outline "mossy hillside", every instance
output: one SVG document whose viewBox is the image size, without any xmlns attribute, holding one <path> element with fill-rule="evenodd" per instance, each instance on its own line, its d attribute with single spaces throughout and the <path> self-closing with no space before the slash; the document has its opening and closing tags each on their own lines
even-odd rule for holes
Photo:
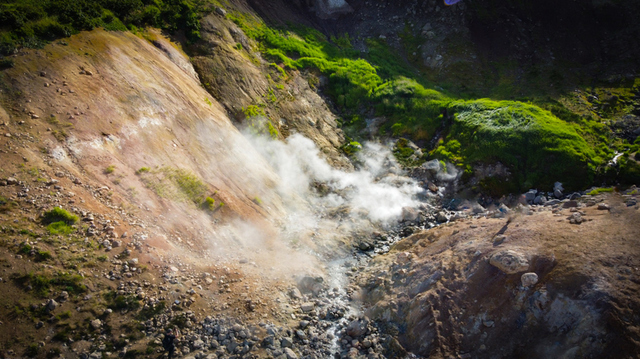
<svg viewBox="0 0 640 359">
<path fill-rule="evenodd" d="M 512 190 L 520 190 L 532 186 L 550 187 L 556 180 L 564 181 L 568 189 L 587 186 L 613 152 L 608 148 L 610 142 L 605 126 L 591 117 L 575 115 L 558 102 L 548 111 L 534 104 L 515 101 L 461 100 L 437 90 L 425 87 L 428 83 L 418 77 L 384 44 L 373 40 L 368 41 L 370 51 L 366 54 L 356 53 L 350 46 L 348 37 L 328 39 L 315 30 L 295 28 L 280 30 L 270 28 L 262 23 L 237 16 L 233 20 L 250 36 L 260 43 L 260 49 L 267 58 L 285 65 L 286 69 L 309 69 L 320 72 L 329 78 L 328 92 L 348 120 L 344 125 L 358 127 L 363 121 L 361 114 L 373 108 L 376 115 L 381 115 L 389 119 L 381 130 L 383 135 L 402 136 L 417 140 L 430 140 L 440 133 L 441 139 L 431 153 L 434 157 L 448 160 L 470 171 L 474 163 L 500 161 L 511 169 L 514 176 Z"/>
<path fill-rule="evenodd" d="M 144 26 L 154 26 L 173 33 L 182 29 L 189 40 L 197 40 L 200 36 L 200 18 L 205 11 L 204 0 L 7 0 L 0 2 L 0 54 L 9 55 L 18 47 L 40 47 L 49 41 L 69 36 L 83 30 L 90 30 L 97 27 L 102 27 L 108 30 L 117 30 L 124 31 Z"/>
<path fill-rule="evenodd" d="M 596 168 L 605 161 L 578 132 L 579 127 L 560 120 L 550 112 L 533 105 L 510 101 L 483 100 L 453 102 L 447 107 L 454 112 L 453 121 L 448 133 L 440 145 L 432 152 L 436 157 L 445 158 L 460 166 L 470 163 L 499 161 L 511 169 L 514 179 L 521 189 L 533 186 L 551 187 L 555 181 L 562 179 L 568 188 L 577 188 L 586 186 L 592 182 Z"/>
</svg>

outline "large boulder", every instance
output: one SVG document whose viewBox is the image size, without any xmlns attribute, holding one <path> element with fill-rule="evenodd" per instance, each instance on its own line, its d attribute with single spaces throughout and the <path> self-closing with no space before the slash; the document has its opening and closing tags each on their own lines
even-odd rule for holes
<svg viewBox="0 0 640 359">
<path fill-rule="evenodd" d="M 511 250 L 504 250 L 495 253 L 491 256 L 490 260 L 490 264 L 496 267 L 502 271 L 507 274 L 514 274 L 520 272 L 526 271 L 529 267 L 529 263 L 526 257 L 521 253 Z"/>
</svg>

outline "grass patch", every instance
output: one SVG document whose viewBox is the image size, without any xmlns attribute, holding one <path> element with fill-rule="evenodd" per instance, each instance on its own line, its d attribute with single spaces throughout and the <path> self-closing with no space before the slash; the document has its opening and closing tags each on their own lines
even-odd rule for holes
<svg viewBox="0 0 640 359">
<path fill-rule="evenodd" d="M 67 273 L 61 272 L 54 274 L 41 273 L 37 274 L 32 272 L 25 275 L 13 277 L 15 281 L 25 287 L 29 285 L 31 286 L 33 291 L 40 297 L 44 298 L 48 297 L 51 289 L 54 288 L 58 290 L 65 290 L 70 294 L 80 294 L 86 292 L 86 286 L 82 285 L 83 278 L 79 275 L 75 275 Z"/>
<path fill-rule="evenodd" d="M 113 165 L 109 165 L 109 166 L 105 168 L 103 172 L 105 173 L 103 174 L 110 174 L 114 173 L 115 170 L 115 166 Z"/>
<path fill-rule="evenodd" d="M 68 225 L 73 225 L 78 221 L 78 217 L 59 207 L 55 207 L 55 208 L 51 210 L 44 213 L 42 217 L 42 223 L 48 225 L 57 222 L 62 222 Z"/>
<path fill-rule="evenodd" d="M 55 222 L 48 225 L 46 228 L 49 233 L 53 235 L 68 235 L 74 232 L 75 230 L 73 227 L 69 226 L 66 222 L 62 221 L 58 221 L 60 222 Z"/>
</svg>

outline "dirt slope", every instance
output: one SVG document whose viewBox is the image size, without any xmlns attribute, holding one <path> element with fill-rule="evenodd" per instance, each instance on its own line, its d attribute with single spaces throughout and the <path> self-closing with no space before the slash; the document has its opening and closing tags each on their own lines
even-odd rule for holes
<svg viewBox="0 0 640 359">
<path fill-rule="evenodd" d="M 108 186 L 115 196 L 112 201 L 119 205 L 127 204 L 148 211 L 151 216 L 165 216 L 162 226 L 169 231 L 175 226 L 194 234 L 205 229 L 212 231 L 207 214 L 194 211 L 199 218 L 192 220 L 180 214 L 196 206 L 178 191 L 170 191 L 163 182 L 158 183 L 153 193 L 144 182 L 153 182 L 173 170 L 180 169 L 197 181 L 206 184 L 200 194 L 214 197 L 225 205 L 219 215 L 233 216 L 237 214 L 259 221 L 267 217 L 280 214 L 278 199 L 271 196 L 269 189 L 276 179 L 229 120 L 220 106 L 201 86 L 188 60 L 167 41 L 158 36 L 154 41 L 160 49 L 148 42 L 131 34 L 97 31 L 72 37 L 64 46 L 60 42 L 49 45 L 42 50 L 29 51 L 17 58 L 16 66 L 2 74 L 10 83 L 10 97 L 5 106 L 10 118 L 4 132 L 17 134 L 3 139 L 5 147 L 14 145 L 19 135 L 36 137 L 35 144 L 22 147 L 17 155 L 28 160 L 27 167 L 40 166 L 62 168 L 75 176 Z M 7 176 L 12 174 L 18 161 L 11 157 L 4 157 L 3 167 Z M 150 168 L 149 173 L 143 176 L 136 175 L 136 171 L 143 167 Z M 251 201 L 257 197 L 269 204 L 262 207 Z"/>
</svg>

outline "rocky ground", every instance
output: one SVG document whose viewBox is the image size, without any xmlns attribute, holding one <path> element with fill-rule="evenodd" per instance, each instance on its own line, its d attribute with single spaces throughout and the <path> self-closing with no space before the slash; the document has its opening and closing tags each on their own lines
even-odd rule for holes
<svg viewBox="0 0 640 359">
<path fill-rule="evenodd" d="M 638 299 L 639 281 L 636 257 L 639 238 L 637 188 L 622 193 L 611 195 L 582 196 L 578 198 L 550 201 L 543 205 L 521 206 L 491 215 L 469 213 L 458 220 L 438 228 L 417 233 L 395 244 L 389 254 L 375 258 L 355 281 L 361 287 L 366 315 L 388 333 L 395 333 L 406 350 L 428 357 L 567 357 L 636 357 L 638 352 Z"/>
<path fill-rule="evenodd" d="M 637 276 L 638 190 L 634 187 L 621 194 L 574 195 L 558 200 L 551 194 L 530 192 L 522 196 L 520 205 L 486 209 L 478 205 L 460 205 L 460 211 L 407 208 L 399 225 L 355 243 L 350 256 L 327 265 L 325 274 L 277 280 L 267 275 L 260 276 L 250 269 L 257 264 L 246 261 L 211 263 L 189 256 L 170 255 L 150 243 L 147 234 L 155 225 L 111 206 L 108 193 L 62 171 L 33 173 L 26 170 L 0 180 L 2 228 L 2 304 L 1 310 L 3 341 L 3 357 L 38 356 L 92 357 L 159 355 L 165 327 L 179 327 L 178 356 L 201 358 L 261 357 L 288 358 L 324 358 L 336 354 L 343 358 L 424 356 L 429 357 L 557 356 L 574 357 L 594 356 L 627 357 L 637 352 Z M 55 206 L 65 207 L 80 217 L 71 235 L 51 235 L 41 222 L 40 213 Z M 335 272 L 344 277 L 343 282 L 333 282 Z"/>
</svg>

